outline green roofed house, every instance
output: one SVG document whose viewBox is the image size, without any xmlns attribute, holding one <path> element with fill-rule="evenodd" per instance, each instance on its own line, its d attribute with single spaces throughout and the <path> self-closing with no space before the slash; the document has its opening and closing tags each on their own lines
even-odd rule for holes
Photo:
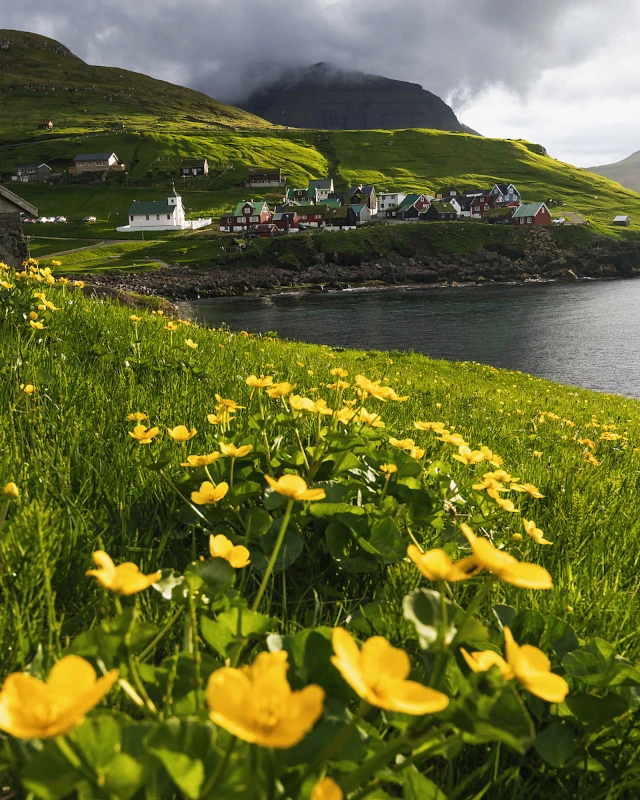
<svg viewBox="0 0 640 800">
<path fill-rule="evenodd" d="M 453 221 L 457 219 L 458 215 L 456 209 L 447 201 L 440 201 L 434 200 L 426 211 L 420 215 L 420 218 L 429 221 Z"/>
<path fill-rule="evenodd" d="M 552 216 L 544 202 L 537 203 L 531 203 L 521 204 L 514 213 L 511 221 L 513 225 L 524 226 L 552 226 Z"/>
<path fill-rule="evenodd" d="M 429 206 L 429 201 L 424 194 L 410 194 L 405 196 L 401 203 L 386 210 L 385 215 L 387 219 L 398 220 L 419 220 L 420 214 L 425 213 Z"/>
<path fill-rule="evenodd" d="M 154 201 L 133 201 L 128 213 L 128 225 L 116 228 L 120 232 L 128 232 L 170 230 L 195 230 L 211 224 L 212 220 L 208 219 L 187 220 L 182 202 L 182 197 L 176 192 L 175 185 L 166 200 Z"/>
<path fill-rule="evenodd" d="M 272 222 L 272 215 L 266 201 L 255 201 L 251 200 L 238 203 L 234 211 L 223 215 L 220 219 L 220 230 L 224 232 L 236 232 L 245 231 L 253 226 L 266 224 Z"/>
<path fill-rule="evenodd" d="M 208 176 L 209 168 L 207 157 L 202 159 L 186 159 L 182 161 L 180 172 L 181 177 L 195 177 Z"/>
</svg>

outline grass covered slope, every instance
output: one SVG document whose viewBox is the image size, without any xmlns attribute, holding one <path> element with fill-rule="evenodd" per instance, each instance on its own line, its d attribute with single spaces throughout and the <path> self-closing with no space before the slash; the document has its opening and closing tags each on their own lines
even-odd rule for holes
<svg viewBox="0 0 640 800">
<path fill-rule="evenodd" d="M 37 125 L 40 120 L 53 119 L 56 132 L 79 132 L 102 129 L 115 122 L 148 128 L 158 126 L 168 129 L 220 126 L 224 127 L 267 128 L 270 124 L 242 110 L 219 103 L 207 95 L 121 68 L 100 67 L 87 64 L 55 40 L 32 33 L 0 29 L 0 113 L 2 131 L 0 138 L 13 141 L 38 134 Z M 101 152 L 94 148 L 87 152 Z"/>
<path fill-rule="evenodd" d="M 552 796 L 569 784 L 575 796 L 622 800 L 637 779 L 635 713 L 640 683 L 637 578 L 640 529 L 635 508 L 640 452 L 640 406 L 636 401 L 580 390 L 476 364 L 433 361 L 413 354 L 346 351 L 186 326 L 163 316 L 88 299 L 74 287 L 35 270 L 23 277 L 3 270 L 0 330 L 0 482 L 3 504 L 0 510 L 2 678 L 27 667 L 38 678 L 71 652 L 102 671 L 119 669 L 119 685 L 81 725 L 48 689 L 50 717 L 0 695 L 3 729 L 19 739 L 46 738 L 60 716 L 75 728 L 64 740 L 7 747 L 0 768 L 3 784 L 17 789 L 18 772 L 34 798 L 52 798 L 89 779 L 95 797 L 142 798 L 153 774 L 158 797 L 234 800 L 261 786 L 285 785 L 282 800 L 316 800 L 310 792 L 327 767 L 349 797 L 427 797 L 440 785 L 451 799 L 488 790 L 498 799 Z M 273 719 L 291 712 L 299 696 L 274 681 L 239 692 L 203 690 L 211 674 L 231 680 L 238 666 L 288 657 L 291 686 L 326 700 L 309 723 L 293 721 L 278 740 Z M 369 660 L 349 669 L 328 656 L 338 651 L 337 627 L 368 644 Z M 469 668 L 486 648 L 505 655 L 515 672 Z M 450 573 L 448 557 L 468 556 L 470 543 L 478 561 Z M 112 573 L 97 549 L 130 566 Z M 86 575 L 94 552 L 101 583 Z M 237 562 L 221 555 L 224 543 L 234 544 Z M 367 392 L 365 412 L 353 387 L 354 383 Z M 69 697 L 82 688 L 69 679 L 63 687 Z M 525 648 L 514 652 L 506 627 Z M 241 724 L 226 724 L 234 704 Z M 218 700 L 227 710 L 207 720 Z M 417 545 L 431 551 L 423 565 Z"/>
</svg>

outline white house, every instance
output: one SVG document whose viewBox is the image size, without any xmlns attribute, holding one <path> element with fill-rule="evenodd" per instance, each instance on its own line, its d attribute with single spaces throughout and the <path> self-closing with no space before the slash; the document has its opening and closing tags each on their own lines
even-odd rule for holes
<svg viewBox="0 0 640 800">
<path fill-rule="evenodd" d="M 378 194 L 379 211 L 383 212 L 390 208 L 401 205 L 407 196 L 405 193 L 399 192 L 382 192 Z"/>
<path fill-rule="evenodd" d="M 329 196 L 334 193 L 334 184 L 333 179 L 321 179 L 317 180 L 309 180 L 309 189 L 316 189 L 316 200 L 320 201 L 329 199 Z"/>
<path fill-rule="evenodd" d="M 187 220 L 185 214 L 181 196 L 177 193 L 174 186 L 166 201 L 149 201 L 145 202 L 133 201 L 128 213 L 128 224 L 117 228 L 117 232 L 133 232 L 151 230 L 157 231 L 164 230 L 195 230 L 211 224 L 213 219 Z"/>
</svg>

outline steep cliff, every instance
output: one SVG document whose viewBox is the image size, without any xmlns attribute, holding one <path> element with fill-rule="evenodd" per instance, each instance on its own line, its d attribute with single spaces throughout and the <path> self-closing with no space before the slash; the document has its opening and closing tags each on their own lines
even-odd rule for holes
<svg viewBox="0 0 640 800">
<path fill-rule="evenodd" d="M 325 63 L 319 63 L 301 72 L 292 80 L 281 80 L 262 88 L 250 96 L 240 107 L 275 124 L 312 129 L 343 130 L 426 128 L 461 132 L 468 130 L 459 121 L 450 107 L 440 98 L 416 84 L 353 71 L 344 71 Z"/>
</svg>

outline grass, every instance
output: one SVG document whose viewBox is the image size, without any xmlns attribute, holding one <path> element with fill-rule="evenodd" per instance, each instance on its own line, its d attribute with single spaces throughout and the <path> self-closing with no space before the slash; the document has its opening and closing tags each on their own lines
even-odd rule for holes
<svg viewBox="0 0 640 800">
<path fill-rule="evenodd" d="M 30 236 L 30 229 L 26 228 L 24 233 L 28 238 L 30 255 L 35 258 L 39 259 L 56 253 L 73 249 L 87 247 L 88 243 L 86 239 L 67 239 L 39 237 Z"/>
<path fill-rule="evenodd" d="M 50 564 L 57 614 L 63 617 L 65 635 L 91 624 L 103 601 L 83 576 L 92 550 L 100 545 L 118 557 L 167 567 L 182 558 L 182 525 L 176 515 L 176 503 L 155 474 L 145 468 L 146 457 L 128 442 L 125 416 L 133 410 L 143 410 L 160 426 L 187 424 L 199 429 L 196 452 L 205 452 L 212 430 L 206 421 L 214 392 L 247 402 L 246 374 L 266 372 L 296 383 L 301 394 L 330 380 L 329 370 L 336 366 L 385 380 L 410 397 L 408 403 L 380 408 L 387 424 L 410 436 L 414 418 L 443 420 L 474 443 L 482 442 L 501 454 L 507 469 L 540 487 L 546 498 L 536 507 L 536 521 L 554 545 L 535 554 L 555 577 L 556 590 L 527 596 L 502 585 L 495 598 L 565 617 L 573 607 L 572 622 L 580 636 L 604 635 L 631 658 L 640 656 L 636 622 L 640 609 L 637 576 L 640 557 L 640 527 L 635 508 L 640 455 L 640 405 L 632 400 L 565 387 L 525 375 L 506 372 L 476 364 L 435 361 L 413 354 L 348 351 L 332 352 L 329 348 L 245 337 L 222 331 L 188 330 L 200 347 L 194 355 L 185 346 L 183 329 L 171 339 L 162 319 L 146 314 L 140 326 L 141 362 L 133 360 L 134 329 L 127 310 L 104 303 L 81 301 L 51 319 L 51 333 L 28 363 L 15 362 L 19 344 L 13 332 L 0 329 L 0 355 L 4 364 L 15 364 L 0 387 L 3 420 L 0 426 L 0 483 L 15 479 L 26 498 L 4 534 L 7 559 L 13 564 L 20 551 L 19 569 L 4 579 L 7 601 L 0 616 L 0 643 L 7 654 L 3 669 L 22 668 L 34 655 L 37 642 L 47 637 L 41 565 Z M 584 462 L 576 437 L 596 439 L 599 468 Z M 592 423 L 613 425 L 631 443 L 598 442 L 601 430 Z M 364 579 L 357 595 L 370 600 L 388 591 L 375 580 Z M 533 421 L 540 411 L 551 411 L 577 426 L 551 421 L 535 426 Z M 401 566 L 391 569 L 389 586 L 406 581 Z M 31 399 L 21 394 L 19 383 L 35 383 L 37 392 Z M 163 607 L 150 602 L 152 615 L 162 618 Z"/>
</svg>

